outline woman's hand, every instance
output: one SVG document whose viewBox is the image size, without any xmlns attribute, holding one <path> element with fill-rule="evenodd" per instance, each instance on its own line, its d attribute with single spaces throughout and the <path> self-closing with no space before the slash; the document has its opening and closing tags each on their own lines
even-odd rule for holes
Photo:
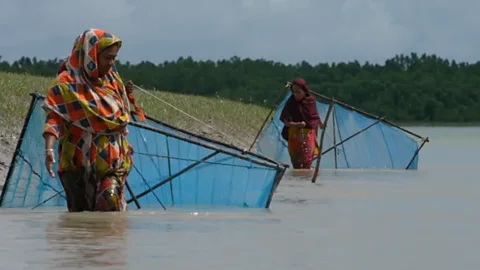
<svg viewBox="0 0 480 270">
<path fill-rule="evenodd" d="M 285 123 L 287 127 L 295 127 L 295 122 L 289 121 Z"/>
<path fill-rule="evenodd" d="M 322 122 L 319 123 L 319 128 L 323 130 L 325 128 L 325 124 Z"/>
<path fill-rule="evenodd" d="M 128 147 L 128 151 L 130 155 L 133 155 L 134 154 L 134 150 L 133 146 L 129 144 Z"/>
<path fill-rule="evenodd" d="M 55 179 L 55 174 L 53 170 L 53 165 L 55 162 L 55 157 L 54 150 L 52 149 L 47 149 L 46 151 L 45 164 L 47 171 L 53 179 L 54 177 Z"/>
<path fill-rule="evenodd" d="M 131 80 L 129 81 L 125 84 L 126 91 L 129 95 L 130 94 L 132 93 L 134 89 L 134 85 L 132 81 Z"/>
<path fill-rule="evenodd" d="M 306 125 L 307 124 L 303 121 L 301 122 L 288 122 L 287 126 L 290 127 L 304 128 Z"/>
<path fill-rule="evenodd" d="M 54 177 L 55 179 L 55 174 L 53 170 L 53 165 L 55 162 L 55 156 L 54 147 L 57 139 L 56 138 L 53 134 L 49 133 L 44 133 L 43 136 L 45 140 L 45 144 L 46 150 L 45 154 L 46 154 L 45 160 L 45 164 L 47 171 L 53 179 Z"/>
</svg>

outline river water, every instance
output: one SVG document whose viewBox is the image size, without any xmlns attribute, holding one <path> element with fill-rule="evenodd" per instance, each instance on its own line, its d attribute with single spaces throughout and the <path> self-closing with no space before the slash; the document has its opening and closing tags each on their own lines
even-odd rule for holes
<svg viewBox="0 0 480 270">
<path fill-rule="evenodd" d="M 323 171 L 316 185 L 299 178 L 286 177 L 279 187 L 269 210 L 250 210 L 246 209 L 199 211 L 135 211 L 103 215 L 96 213 L 67 213 L 44 209 L 35 211 L 1 210 L 0 215 L 0 253 L 1 269 L 135 269 L 315 269 L 362 270 L 433 269 L 437 270 L 480 269 L 480 210 L 480 180 L 478 176 L 480 155 L 480 128 L 415 127 L 409 129 L 431 138 L 420 154 L 420 170 L 411 172 L 403 171 Z"/>
</svg>

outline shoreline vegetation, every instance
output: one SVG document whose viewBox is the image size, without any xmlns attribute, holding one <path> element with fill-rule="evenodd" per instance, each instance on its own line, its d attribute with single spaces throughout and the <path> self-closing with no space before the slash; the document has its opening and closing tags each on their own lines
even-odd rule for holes
<svg viewBox="0 0 480 270">
<path fill-rule="evenodd" d="M 117 68 L 125 81 L 130 80 L 145 89 L 163 89 L 159 95 L 164 96 L 168 92 L 177 97 L 193 96 L 191 101 L 196 101 L 198 96 L 255 105 L 269 109 L 282 91 L 285 81 L 300 77 L 306 80 L 313 91 L 336 99 L 374 115 L 383 116 L 393 122 L 411 125 L 422 125 L 475 126 L 480 124 L 480 93 L 477 89 L 480 84 L 480 63 L 462 63 L 432 55 L 412 53 L 408 55 L 397 55 L 380 64 L 362 63 L 355 61 L 336 63 L 321 63 L 313 65 L 305 61 L 295 64 L 288 64 L 261 59 L 254 59 L 234 57 L 216 61 L 197 61 L 189 57 L 181 57 L 175 61 L 166 61 L 158 64 L 146 61 L 135 64 L 117 61 Z M 42 60 L 36 58 L 23 57 L 11 63 L 0 60 L 0 72 L 7 72 L 32 75 L 51 78 L 56 72 L 62 59 Z M 39 86 L 34 88 L 40 91 L 45 88 Z"/>
</svg>

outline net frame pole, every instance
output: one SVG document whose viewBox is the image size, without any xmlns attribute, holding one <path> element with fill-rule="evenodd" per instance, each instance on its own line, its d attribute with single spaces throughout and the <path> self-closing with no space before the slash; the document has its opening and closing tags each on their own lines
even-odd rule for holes
<svg viewBox="0 0 480 270">
<path fill-rule="evenodd" d="M 322 154 L 322 150 L 323 146 L 324 138 L 327 128 L 329 118 L 335 103 L 331 102 L 328 109 L 327 114 L 324 121 L 324 128 L 323 128 L 320 140 L 319 150 L 319 154 L 316 162 L 316 166 L 311 181 L 313 183 L 315 183 L 319 172 L 320 167 L 320 163 Z"/>
<path fill-rule="evenodd" d="M 417 157 L 421 149 L 422 149 L 426 142 L 429 142 L 429 138 L 427 136 L 426 139 L 422 141 L 422 142 L 419 148 L 417 149 L 412 157 L 406 167 L 406 170 L 408 170 L 416 157 Z"/>
<path fill-rule="evenodd" d="M 170 150 L 168 138 L 170 138 L 166 136 L 165 139 L 166 143 L 166 147 L 168 159 L 167 158 L 168 166 L 168 173 L 170 177 L 172 176 L 171 165 L 171 161 Z M 170 181 L 169 185 L 171 194 L 172 207 L 175 203 L 174 202 L 173 189 L 173 185 L 171 181 Z"/>
<path fill-rule="evenodd" d="M 281 92 L 271 109 L 258 131 L 252 143 L 248 149 L 248 151 L 252 151 L 251 150 L 257 141 L 263 130 L 265 126 L 271 117 L 272 113 L 278 108 L 278 105 L 282 100 L 285 94 L 289 88 L 285 86 L 283 90 Z"/>
<path fill-rule="evenodd" d="M 129 181 L 125 181 L 125 185 L 132 198 L 134 202 L 137 207 L 137 209 L 141 209 L 141 206 L 139 202 L 138 203 L 138 199 L 133 192 L 133 191 L 130 186 L 128 182 Z M 128 203 L 127 204 L 128 206 Z"/>
<path fill-rule="evenodd" d="M 136 171 L 140 176 L 142 180 L 149 189 L 150 187 L 150 186 L 144 176 L 136 166 L 134 163 L 133 166 Z M 167 209 L 158 197 L 155 192 L 152 191 L 152 193 L 158 202 L 165 211 Z M 132 199 L 134 199 L 134 194 L 131 194 Z"/>
<path fill-rule="evenodd" d="M 337 144 L 333 146 L 326 150 L 321 154 L 323 155 L 329 152 L 334 149 L 334 148 L 339 146 L 356 136 L 364 132 L 370 128 L 381 122 L 381 119 L 378 119 L 378 120 L 366 127 L 360 130 L 346 138 L 344 140 Z"/>
<path fill-rule="evenodd" d="M 333 108 L 333 116 L 332 120 L 333 124 L 332 126 L 333 130 L 333 143 L 335 147 L 334 150 L 334 155 L 335 169 L 338 169 L 337 149 L 336 144 L 336 110 L 334 105 Z"/>
<path fill-rule="evenodd" d="M 168 177 L 156 184 L 152 186 L 148 189 L 136 195 L 137 199 L 142 197 L 152 192 L 156 189 L 173 180 L 184 173 L 195 167 L 214 156 L 220 153 L 219 151 L 214 151 L 214 152 L 206 156 L 200 160 L 184 168 L 178 172 Z M 134 199 L 132 198 L 127 201 L 127 203 L 129 203 Z"/>
<path fill-rule="evenodd" d="M 51 200 L 57 196 L 59 196 L 60 195 L 62 191 L 58 191 L 60 192 L 57 192 L 53 195 L 39 203 L 30 209 L 33 210 L 37 208 Z"/>
<path fill-rule="evenodd" d="M 15 149 L 10 162 L 9 166 L 0 197 L 0 207 L 4 206 L 3 205 L 4 199 L 10 180 L 11 177 L 15 168 L 15 161 L 17 158 L 22 143 L 26 132 L 27 127 L 31 119 L 32 113 L 35 107 L 37 101 L 38 101 L 36 92 L 30 94 L 31 98 L 30 104 L 28 110 L 27 109 L 27 114 L 23 124 L 19 138 L 17 141 Z"/>
<path fill-rule="evenodd" d="M 270 192 L 269 196 L 267 200 L 267 203 L 265 208 L 269 208 L 274 194 L 282 179 L 285 173 L 284 169 L 283 171 L 277 171 L 272 188 Z"/>
</svg>

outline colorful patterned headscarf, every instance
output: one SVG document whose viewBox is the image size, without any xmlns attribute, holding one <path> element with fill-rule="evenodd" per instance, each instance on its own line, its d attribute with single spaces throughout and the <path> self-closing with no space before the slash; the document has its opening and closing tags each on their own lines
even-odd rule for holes
<svg viewBox="0 0 480 270">
<path fill-rule="evenodd" d="M 143 112 L 136 104 L 132 94 L 128 94 L 115 66 L 104 76 L 100 79 L 99 75 L 97 55 L 103 50 L 112 45 L 116 44 L 121 47 L 121 40 L 112 34 L 100 29 L 89 29 L 82 34 L 74 46 L 71 54 L 65 64 L 66 72 L 61 73 L 54 81 L 45 101 L 44 109 L 48 111 L 54 111 L 67 121 L 89 132 L 99 134 L 109 134 L 122 131 L 130 121 L 130 111 L 129 100 L 134 106 L 141 121 L 145 119 Z"/>
</svg>

